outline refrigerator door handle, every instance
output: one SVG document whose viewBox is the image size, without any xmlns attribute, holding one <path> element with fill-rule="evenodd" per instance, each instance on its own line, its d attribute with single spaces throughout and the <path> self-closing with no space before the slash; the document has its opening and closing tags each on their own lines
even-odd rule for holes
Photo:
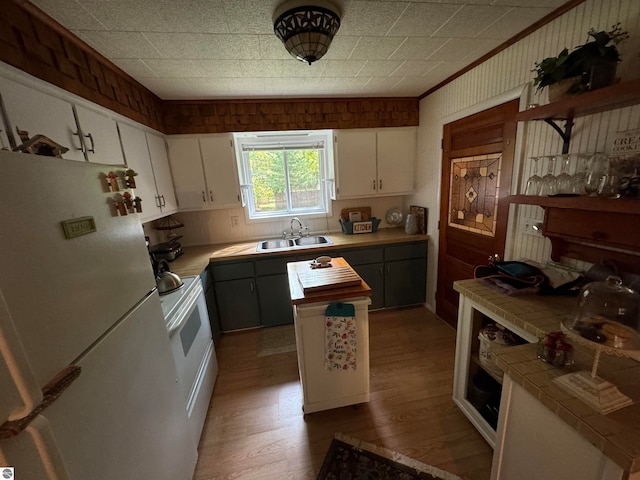
<svg viewBox="0 0 640 480">
<path fill-rule="evenodd" d="M 7 421 L 0 426 L 0 439 L 7 439 L 15 436 L 19 434 L 28 427 L 31 422 L 44 410 L 59 398 L 62 393 L 78 378 L 81 372 L 81 367 L 76 365 L 69 365 L 61 371 L 49 382 L 42 388 L 43 398 L 42 402 L 38 405 L 27 415 L 19 419 Z"/>
</svg>

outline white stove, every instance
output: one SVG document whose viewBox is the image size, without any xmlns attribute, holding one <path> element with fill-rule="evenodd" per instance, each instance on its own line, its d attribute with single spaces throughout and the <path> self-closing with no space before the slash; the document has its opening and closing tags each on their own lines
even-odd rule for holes
<svg viewBox="0 0 640 480">
<path fill-rule="evenodd" d="M 201 281 L 198 276 L 182 278 L 184 285 L 176 291 L 160 296 L 163 313 L 178 374 L 178 382 L 183 395 L 195 442 L 197 448 L 217 375 L 218 369 L 207 308 Z"/>
<path fill-rule="evenodd" d="M 160 296 L 160 299 L 164 318 L 168 329 L 169 327 L 170 319 L 177 313 L 177 309 L 182 298 L 184 298 L 199 282 L 194 283 L 194 281 L 200 277 L 195 276 L 190 277 L 181 277 L 183 284 L 179 289 L 167 294 Z"/>
</svg>

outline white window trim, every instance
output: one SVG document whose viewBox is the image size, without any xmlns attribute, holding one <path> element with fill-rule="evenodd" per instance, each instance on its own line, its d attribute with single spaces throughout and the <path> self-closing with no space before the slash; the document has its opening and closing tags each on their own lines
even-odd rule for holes
<svg viewBox="0 0 640 480">
<path fill-rule="evenodd" d="M 333 158 L 333 130 L 306 130 L 304 131 L 269 132 L 256 132 L 234 133 L 234 141 L 236 152 L 236 158 L 242 198 L 242 205 L 245 210 L 245 216 L 248 221 L 255 222 L 261 222 L 272 221 L 293 216 L 309 218 L 323 218 L 332 214 L 332 201 L 335 197 L 334 165 Z M 321 192 L 324 205 L 323 209 L 300 211 L 292 211 L 273 213 L 260 213 L 256 214 L 251 204 L 253 200 L 252 195 L 251 175 L 244 155 L 245 145 L 251 145 L 278 144 L 285 145 L 297 142 L 308 144 L 323 143 L 323 154 L 320 162 Z"/>
</svg>

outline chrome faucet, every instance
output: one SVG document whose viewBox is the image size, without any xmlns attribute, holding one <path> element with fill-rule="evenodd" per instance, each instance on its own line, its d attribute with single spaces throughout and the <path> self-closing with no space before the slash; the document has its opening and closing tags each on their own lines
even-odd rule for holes
<svg viewBox="0 0 640 480">
<path fill-rule="evenodd" d="M 299 218 L 294 216 L 291 220 L 290 225 L 290 232 L 291 236 L 294 236 L 294 222 L 297 222 L 299 227 L 297 232 L 298 236 L 301 236 L 302 234 L 303 227 L 301 222 Z"/>
</svg>

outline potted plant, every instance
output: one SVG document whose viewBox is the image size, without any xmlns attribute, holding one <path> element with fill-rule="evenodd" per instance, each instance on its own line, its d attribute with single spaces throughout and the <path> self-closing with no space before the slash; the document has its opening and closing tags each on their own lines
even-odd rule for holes
<svg viewBox="0 0 640 480">
<path fill-rule="evenodd" d="M 591 29 L 588 33 L 593 40 L 577 47 L 570 53 L 567 48 L 562 50 L 558 56 L 547 58 L 536 64 L 532 71 L 536 73 L 534 83 L 538 91 L 545 87 L 549 86 L 549 92 L 550 102 L 567 93 L 574 94 L 603 87 L 612 84 L 615 77 L 617 63 L 621 61 L 617 46 L 621 42 L 629 37 L 628 33 L 618 23 L 613 25 L 610 31 L 598 31 Z"/>
</svg>

